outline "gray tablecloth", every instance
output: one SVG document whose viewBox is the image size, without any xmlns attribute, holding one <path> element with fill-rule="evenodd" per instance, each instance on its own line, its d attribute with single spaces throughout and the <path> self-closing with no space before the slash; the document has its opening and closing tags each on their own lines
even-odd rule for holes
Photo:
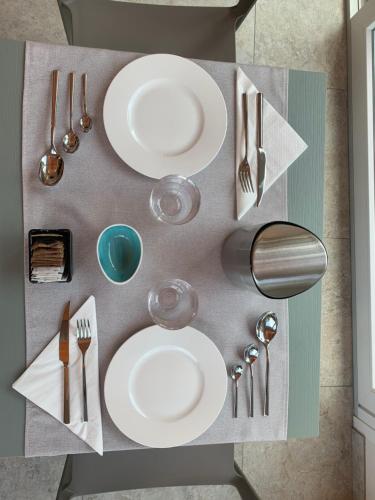
<svg viewBox="0 0 375 500">
<path fill-rule="evenodd" d="M 287 301 L 272 301 L 234 287 L 226 278 L 222 270 L 220 256 L 222 242 L 228 234 L 238 227 L 287 218 L 286 177 L 281 178 L 265 196 L 261 208 L 252 210 L 238 223 L 235 219 L 234 159 L 235 137 L 235 64 L 197 61 L 217 82 L 223 93 L 228 108 L 228 132 L 222 149 L 210 166 L 194 177 L 202 196 L 201 208 L 197 217 L 187 225 L 174 227 L 156 222 L 149 213 L 148 202 L 153 181 L 138 174 L 122 162 L 113 151 L 106 137 L 102 121 L 103 100 L 108 85 L 119 70 L 140 55 L 104 50 L 27 43 L 26 52 L 23 112 L 23 189 L 26 271 L 28 267 L 27 256 L 27 232 L 33 228 L 70 228 L 73 234 L 74 275 L 71 283 L 32 285 L 25 276 L 27 364 L 31 362 L 58 330 L 64 303 L 70 300 L 74 311 L 91 293 L 96 297 L 98 326 L 101 389 L 108 364 L 118 347 L 130 336 L 151 323 L 147 309 L 147 292 L 152 285 L 164 278 L 179 277 L 191 283 L 199 293 L 199 313 L 193 325 L 212 339 L 221 351 L 228 366 L 239 360 L 244 346 L 254 340 L 256 318 L 266 310 L 273 309 L 280 317 L 280 332 L 271 345 L 272 364 L 270 416 L 266 418 L 261 415 L 264 374 L 264 350 L 255 369 L 255 418 L 247 419 L 245 379 L 241 380 L 238 420 L 232 418 L 232 397 L 230 384 L 224 408 L 213 426 L 192 444 L 202 444 L 287 439 L 288 373 L 288 346 Z M 59 144 L 68 124 L 67 73 L 76 70 L 78 78 L 83 71 L 89 74 L 89 111 L 94 117 L 94 128 L 89 134 L 82 136 L 80 149 L 72 156 L 65 155 L 65 171 L 63 180 L 54 188 L 43 187 L 38 178 L 38 162 L 49 143 L 50 75 L 53 69 L 61 69 L 56 139 Z M 96 240 L 103 227 L 115 223 L 126 223 L 135 227 L 143 235 L 144 257 L 141 269 L 129 284 L 119 287 L 108 282 L 101 273 L 96 260 Z M 56 420 L 28 402 L 26 411 L 25 456 L 64 454 L 89 451 L 88 447 Z M 283 116 L 287 116 L 288 70 L 251 66 L 241 66 L 269 101 Z M 104 450 L 132 449 L 139 446 L 120 433 L 111 421 L 102 398 Z M 79 102 L 80 84 L 76 88 L 76 102 Z M 75 124 L 79 119 L 78 104 L 75 113 Z"/>
</svg>

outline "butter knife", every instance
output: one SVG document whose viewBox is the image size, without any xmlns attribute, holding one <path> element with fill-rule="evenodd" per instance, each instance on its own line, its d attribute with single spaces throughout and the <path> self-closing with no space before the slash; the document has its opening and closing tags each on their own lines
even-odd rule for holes
<svg viewBox="0 0 375 500">
<path fill-rule="evenodd" d="M 70 407 L 69 384 L 69 317 L 70 301 L 65 306 L 63 317 L 61 324 L 60 334 L 59 341 L 59 360 L 63 363 L 64 371 L 64 375 L 63 379 L 64 383 L 63 396 L 63 420 L 64 424 L 70 424 Z"/>
<path fill-rule="evenodd" d="M 263 196 L 265 182 L 266 172 L 266 154 L 263 148 L 263 93 L 257 93 L 256 100 L 256 112 L 257 134 L 257 198 L 257 208 L 260 204 Z"/>
</svg>

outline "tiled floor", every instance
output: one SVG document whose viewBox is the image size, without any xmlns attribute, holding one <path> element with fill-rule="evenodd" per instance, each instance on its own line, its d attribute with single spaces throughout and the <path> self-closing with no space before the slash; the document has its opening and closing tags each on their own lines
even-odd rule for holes
<svg viewBox="0 0 375 500">
<path fill-rule="evenodd" d="M 365 500 L 366 496 L 365 488 L 366 488 L 366 461 L 365 457 L 366 453 L 365 442 L 366 440 L 364 436 L 354 429 L 352 431 L 352 453 L 353 475 L 353 500 Z"/>
<path fill-rule="evenodd" d="M 325 238 L 330 258 L 329 270 L 324 281 L 321 368 L 321 429 L 319 438 L 306 440 L 293 440 L 282 443 L 249 444 L 238 446 L 236 451 L 238 460 L 263 500 L 286 500 L 294 498 L 301 500 L 352 500 L 351 438 L 352 391 L 349 219 L 347 149 L 347 79 L 345 11 L 346 0 L 258 0 L 257 6 L 243 24 L 238 35 L 238 61 L 247 63 L 266 64 L 328 72 L 326 151 L 325 208 Z M 0 0 L 0 38 L 27 39 L 66 44 L 56 0 Z M 54 497 L 64 457 L 51 459 L 0 459 L 0 500 L 48 500 Z M 180 488 L 120 493 L 96 497 L 105 500 L 135 499 L 154 500 L 205 499 L 228 500 L 239 497 L 231 487 L 190 488 Z M 190 0 L 182 3 L 212 5 L 218 0 Z"/>
</svg>

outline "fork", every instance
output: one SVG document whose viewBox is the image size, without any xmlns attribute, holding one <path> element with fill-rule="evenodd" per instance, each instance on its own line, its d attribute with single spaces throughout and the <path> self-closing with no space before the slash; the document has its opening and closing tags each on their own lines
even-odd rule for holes
<svg viewBox="0 0 375 500">
<path fill-rule="evenodd" d="M 250 166 L 247 159 L 248 157 L 248 98 L 246 93 L 242 93 L 242 101 L 244 124 L 245 146 L 245 154 L 239 168 L 239 178 L 241 186 L 243 192 L 254 192 L 254 190 L 252 182 Z"/>
<path fill-rule="evenodd" d="M 88 319 L 81 319 L 77 321 L 77 339 L 79 348 L 82 354 L 82 370 L 83 386 L 84 410 L 84 414 L 83 421 L 86 422 L 88 421 L 87 400 L 86 379 L 85 358 L 86 352 L 90 346 L 91 340 L 91 332 L 90 323 Z"/>
</svg>

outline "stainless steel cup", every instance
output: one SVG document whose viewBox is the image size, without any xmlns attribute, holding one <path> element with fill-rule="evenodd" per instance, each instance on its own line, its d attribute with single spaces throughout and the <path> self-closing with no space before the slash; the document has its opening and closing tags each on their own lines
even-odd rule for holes
<svg viewBox="0 0 375 500">
<path fill-rule="evenodd" d="M 323 277 L 327 267 L 327 252 L 321 240 L 311 232 L 304 228 L 293 223 L 277 221 L 251 228 L 242 228 L 235 231 L 225 240 L 222 255 L 222 262 L 225 273 L 232 282 L 242 287 L 256 289 L 266 297 L 276 299 L 285 299 L 301 293 L 309 289 Z"/>
</svg>

